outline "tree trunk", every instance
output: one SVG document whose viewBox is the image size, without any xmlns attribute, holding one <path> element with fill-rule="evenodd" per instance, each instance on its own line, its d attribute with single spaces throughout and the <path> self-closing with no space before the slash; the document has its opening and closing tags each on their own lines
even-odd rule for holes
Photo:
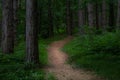
<svg viewBox="0 0 120 80">
<path fill-rule="evenodd" d="M 102 29 L 103 28 L 102 25 L 102 4 L 100 4 L 99 7 L 99 11 L 98 16 L 99 20 L 98 25 L 99 23 L 99 28 Z"/>
<path fill-rule="evenodd" d="M 109 26 L 110 26 L 109 30 L 112 31 L 113 30 L 115 25 L 114 26 L 115 21 L 115 17 L 114 13 L 115 15 L 114 10 L 114 3 L 113 2 L 115 1 L 110 0 L 109 7 Z"/>
<path fill-rule="evenodd" d="M 94 12 L 94 5 L 92 3 L 88 3 L 88 23 L 91 28 L 93 28 L 95 25 L 95 21 L 94 23 L 95 18 L 94 15 L 95 17 Z"/>
<path fill-rule="evenodd" d="M 48 23 L 49 23 L 48 26 L 49 27 L 48 32 L 49 37 L 50 37 L 54 35 L 54 30 L 53 25 L 54 27 L 53 22 L 53 13 L 52 4 L 52 0 L 48 0 L 48 20 L 49 18 Z"/>
<path fill-rule="evenodd" d="M 85 12 L 83 8 L 81 8 L 81 0 L 79 0 L 79 8 L 80 6 L 78 13 L 78 25 L 80 30 L 79 31 L 81 32 L 79 32 L 81 35 L 85 33 L 84 31 L 85 19 Z"/>
<path fill-rule="evenodd" d="M 7 54 L 15 52 L 14 51 L 14 34 L 13 31 L 14 33 L 13 19 L 13 0 L 2 0 L 2 52 Z"/>
<path fill-rule="evenodd" d="M 14 22 L 13 27 L 14 25 L 14 42 L 16 42 L 17 37 L 16 33 L 17 35 L 17 29 L 18 19 L 18 15 L 17 14 L 19 6 L 18 5 L 18 0 L 13 0 L 13 12 Z"/>
<path fill-rule="evenodd" d="M 73 24 L 72 17 L 71 6 L 71 2 L 72 1 L 68 0 L 66 2 L 66 8 L 67 6 L 66 13 L 67 13 L 66 18 L 66 24 L 67 28 L 66 26 L 67 30 L 67 34 L 69 35 L 72 35 L 72 24 L 73 26 L 72 22 Z"/>
<path fill-rule="evenodd" d="M 38 34 L 42 33 L 41 32 L 42 24 L 42 18 L 43 14 L 42 16 L 43 9 L 41 8 L 44 8 L 40 5 L 39 4 L 41 4 L 41 0 L 40 2 L 39 0 L 37 6 L 38 4 Z"/>
<path fill-rule="evenodd" d="M 102 28 L 105 32 L 107 25 L 107 8 L 106 1 L 104 0 L 102 2 L 102 27 L 104 28 Z"/>
<path fill-rule="evenodd" d="M 95 18 L 96 16 L 95 20 L 95 24 L 97 31 L 99 28 L 99 6 L 97 2 L 95 4 Z"/>
<path fill-rule="evenodd" d="M 2 33 L 1 35 L 2 31 L 2 26 L 1 28 L 2 24 L 2 21 L 0 19 L 0 45 L 1 43 L 1 39 Z M 0 47 L 1 49 L 1 44 Z"/>
<path fill-rule="evenodd" d="M 26 61 L 29 65 L 29 63 L 34 63 L 35 64 L 39 63 L 39 59 L 38 44 L 38 32 L 37 29 L 38 31 L 37 26 L 38 28 L 37 21 L 38 21 L 37 18 L 37 0 L 26 0 Z"/>
<path fill-rule="evenodd" d="M 120 0 L 118 0 L 118 6 L 117 19 L 117 29 L 120 29 Z"/>
</svg>

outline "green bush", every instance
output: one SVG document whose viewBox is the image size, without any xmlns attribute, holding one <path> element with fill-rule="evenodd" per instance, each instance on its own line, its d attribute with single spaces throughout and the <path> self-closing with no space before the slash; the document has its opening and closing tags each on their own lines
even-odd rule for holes
<svg viewBox="0 0 120 80">
<path fill-rule="evenodd" d="M 31 64 L 27 65 L 25 63 L 25 42 L 23 38 L 23 35 L 21 35 L 20 38 L 19 37 L 16 43 L 18 44 L 15 47 L 15 53 L 11 55 L 4 55 L 0 53 L 0 80 L 55 80 L 54 76 L 51 74 L 45 73 L 42 69 L 41 71 L 41 67 L 43 67 L 47 65 L 48 61 L 47 49 L 48 45 L 49 44 L 53 41 L 63 39 L 61 38 L 66 37 L 62 35 L 53 37 L 48 39 L 39 39 L 39 49 L 40 65 L 35 65 Z M 31 67 L 32 65 L 32 69 Z"/>
<path fill-rule="evenodd" d="M 91 43 L 91 47 L 90 51 L 93 51 L 90 53 L 95 53 L 99 54 L 102 53 L 107 54 L 120 55 L 120 35 L 117 33 L 107 33 L 106 35 L 94 37 L 96 38 L 94 39 L 92 45 Z"/>
<path fill-rule="evenodd" d="M 25 42 L 22 38 L 19 42 L 18 40 L 18 45 L 16 45 L 15 49 L 15 53 L 11 55 L 4 55 L 0 53 L 0 79 L 3 80 L 46 80 L 46 74 L 43 70 L 39 69 L 43 66 L 47 65 L 47 53 L 46 49 L 48 44 L 46 40 L 42 40 L 42 38 L 39 42 L 40 46 L 39 51 L 40 49 L 40 68 L 36 68 L 36 65 L 32 66 L 33 68 L 28 69 L 29 67 L 30 66 L 26 66 L 24 62 L 25 60 Z M 54 80 L 53 76 L 49 76 L 49 79 L 47 80 Z"/>
<path fill-rule="evenodd" d="M 99 75 L 103 77 L 108 79 L 109 80 L 118 80 L 120 79 L 119 75 L 120 73 L 119 69 L 120 71 L 120 36 L 119 32 L 114 32 L 116 33 L 107 33 L 100 35 L 87 35 L 80 37 L 75 37 L 70 43 L 66 44 L 64 48 L 63 49 L 65 52 L 69 53 L 70 57 L 69 59 L 69 63 L 75 64 L 75 67 L 82 68 L 89 70 L 91 70 L 95 72 Z"/>
</svg>

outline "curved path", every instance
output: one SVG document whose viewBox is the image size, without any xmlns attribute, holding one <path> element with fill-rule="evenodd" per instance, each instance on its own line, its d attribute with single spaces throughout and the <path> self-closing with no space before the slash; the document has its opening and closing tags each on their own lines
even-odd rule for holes
<svg viewBox="0 0 120 80">
<path fill-rule="evenodd" d="M 73 38 L 71 37 L 69 37 L 63 40 L 54 42 L 51 44 L 50 45 L 48 49 L 49 64 L 49 67 L 45 69 L 47 73 L 51 73 L 54 74 L 57 79 L 58 80 L 100 80 L 98 77 L 90 72 L 85 71 L 80 69 L 73 69 L 72 66 L 66 63 L 68 58 L 67 54 L 65 54 L 65 53 L 61 51 L 61 48 Z"/>
</svg>

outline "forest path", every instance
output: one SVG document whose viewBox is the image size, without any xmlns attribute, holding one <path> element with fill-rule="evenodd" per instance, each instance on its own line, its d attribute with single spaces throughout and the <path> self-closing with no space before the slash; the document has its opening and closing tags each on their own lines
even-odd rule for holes
<svg viewBox="0 0 120 80">
<path fill-rule="evenodd" d="M 54 74 L 57 79 L 58 80 L 100 80 L 98 77 L 90 72 L 85 71 L 81 69 L 73 69 L 72 66 L 66 63 L 68 58 L 68 55 L 65 53 L 61 51 L 61 48 L 73 38 L 71 37 L 69 37 L 65 39 L 60 41 L 56 41 L 51 44 L 50 45 L 48 49 L 49 66 L 50 67 L 48 67 L 44 70 L 48 73 L 50 73 Z"/>
</svg>

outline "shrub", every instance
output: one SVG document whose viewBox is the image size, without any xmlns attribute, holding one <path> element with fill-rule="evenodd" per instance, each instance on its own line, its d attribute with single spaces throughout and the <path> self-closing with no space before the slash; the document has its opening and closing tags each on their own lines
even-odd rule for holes
<svg viewBox="0 0 120 80">
<path fill-rule="evenodd" d="M 71 63 L 75 65 L 75 67 L 81 68 L 94 71 L 96 73 L 101 76 L 105 78 L 107 78 L 107 80 L 118 80 L 120 79 L 119 75 L 120 73 L 119 69 L 120 71 L 120 36 L 119 32 L 114 32 L 116 33 L 107 33 L 100 35 L 87 35 L 80 37 L 76 37 L 69 43 L 64 46 L 63 50 L 68 53 L 70 57 L 69 58 L 69 63 Z"/>
</svg>

